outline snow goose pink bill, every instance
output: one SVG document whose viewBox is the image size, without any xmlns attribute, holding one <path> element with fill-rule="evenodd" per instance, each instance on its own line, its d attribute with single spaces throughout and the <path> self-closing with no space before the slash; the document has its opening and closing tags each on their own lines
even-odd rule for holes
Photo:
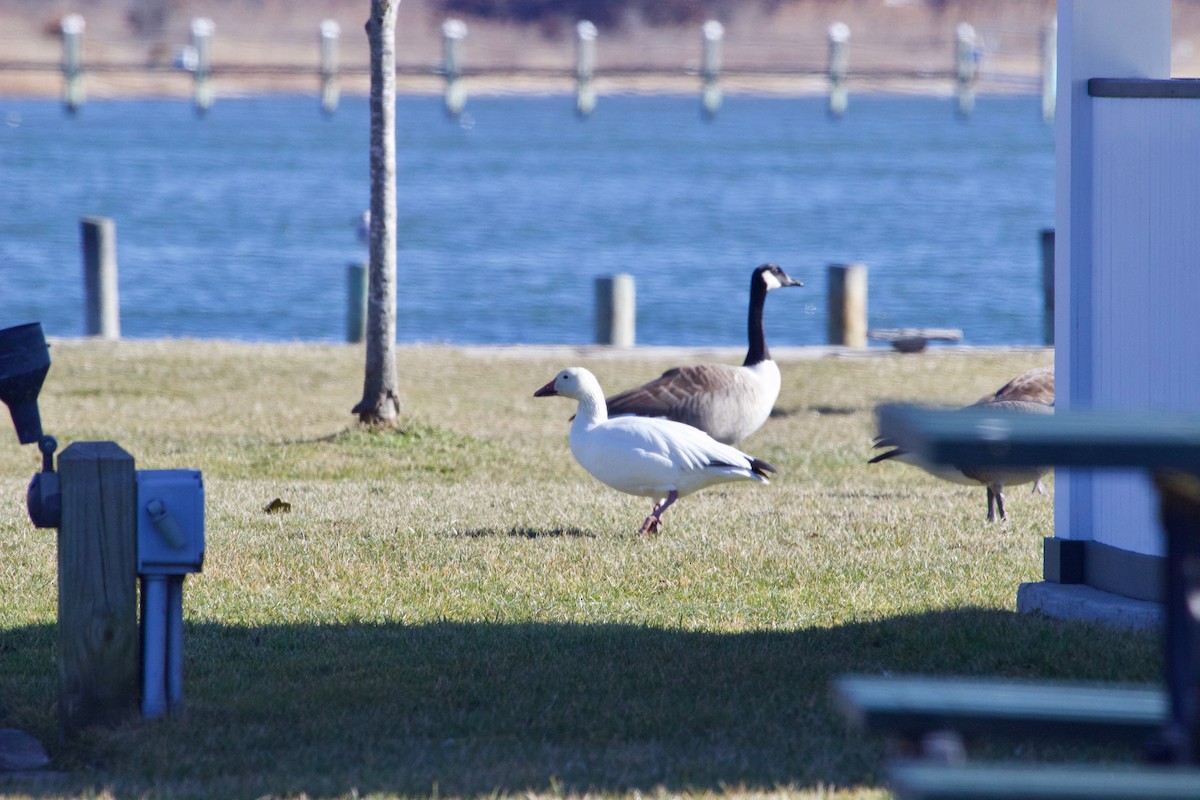
<svg viewBox="0 0 1200 800">
<path fill-rule="evenodd" d="M 751 480 L 769 483 L 768 474 L 776 471 L 770 464 L 714 439 L 697 428 L 667 419 L 631 416 L 609 418 L 602 390 L 595 376 L 587 368 L 565 368 L 553 379 L 534 393 L 534 397 L 563 396 L 577 400 L 578 406 L 569 434 L 570 449 L 577 462 L 596 479 L 621 492 L 655 499 L 655 505 L 641 528 L 641 534 L 657 533 L 662 528 L 661 515 L 679 498 L 713 485 L 732 481 Z"/>
</svg>

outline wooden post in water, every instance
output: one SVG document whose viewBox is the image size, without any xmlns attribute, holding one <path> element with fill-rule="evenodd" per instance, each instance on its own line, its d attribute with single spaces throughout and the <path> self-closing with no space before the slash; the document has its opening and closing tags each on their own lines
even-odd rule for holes
<svg viewBox="0 0 1200 800">
<path fill-rule="evenodd" d="M 211 19 L 202 17 L 193 18 L 190 26 L 191 44 L 195 57 L 194 82 L 194 102 L 197 115 L 204 116 L 213 105 L 213 91 L 211 85 L 211 73 L 210 58 L 211 38 L 215 30 L 215 25 Z"/>
<path fill-rule="evenodd" d="M 115 224 L 111 218 L 101 217 L 89 217 L 81 219 L 81 231 L 84 273 L 85 303 L 85 334 L 114 340 L 120 338 L 120 321 L 115 233 Z"/>
<path fill-rule="evenodd" d="M 321 86 L 320 91 L 321 111 L 327 116 L 331 116 L 336 109 L 339 101 L 339 93 L 338 70 L 339 66 L 338 45 L 340 34 L 340 26 L 335 20 L 325 19 L 319 26 Z"/>
<path fill-rule="evenodd" d="M 596 343 L 616 347 L 625 348 L 632 347 L 635 343 L 636 309 L 635 286 L 633 276 L 627 273 L 598 277 L 595 282 L 596 305 L 595 310 L 595 323 Z"/>
<path fill-rule="evenodd" d="M 363 342 L 365 338 L 367 309 L 368 269 L 366 263 L 353 263 L 348 265 L 347 274 L 348 299 L 347 312 L 347 340 L 350 344 Z"/>
<path fill-rule="evenodd" d="M 835 22 L 828 28 L 829 56 L 828 74 L 829 84 L 829 93 L 828 114 L 834 118 L 840 118 L 845 112 L 848 102 L 848 91 L 846 85 L 846 75 L 848 67 L 848 44 L 850 36 L 850 29 L 845 23 Z"/>
<path fill-rule="evenodd" d="M 63 42 L 63 57 L 62 68 L 64 79 L 63 100 L 68 113 L 74 114 L 83 102 L 82 73 L 82 37 L 85 27 L 85 20 L 80 14 L 68 14 L 61 20 L 61 30 Z"/>
<path fill-rule="evenodd" d="M 59 716 L 62 733 L 69 736 L 87 725 L 115 723 L 139 713 L 139 637 L 137 615 L 136 536 L 136 492 L 134 458 L 113 442 L 76 442 L 68 446 L 57 459 L 61 484 L 62 514 L 58 536 L 58 618 Z"/>
<path fill-rule="evenodd" d="M 702 26 L 703 44 L 702 77 L 703 81 L 702 96 L 702 111 L 704 118 L 710 120 L 714 118 L 722 102 L 722 92 L 719 81 L 720 77 L 724 31 L 723 25 L 718 20 L 709 20 Z"/>
<path fill-rule="evenodd" d="M 591 21 L 583 20 L 576 24 L 576 78 L 577 82 L 576 103 L 576 113 L 581 118 L 587 118 L 594 109 L 596 102 L 596 94 L 594 84 L 594 77 L 597 29 Z"/>
<path fill-rule="evenodd" d="M 452 18 L 443 22 L 443 49 L 444 53 L 443 70 L 446 83 L 445 88 L 445 110 L 450 117 L 457 118 L 461 113 L 466 103 L 466 90 L 461 78 L 463 42 L 468 34 L 467 26 L 462 20 Z"/>
<path fill-rule="evenodd" d="M 1042 120 L 1049 122 L 1054 120 L 1056 108 L 1057 65 L 1057 16 L 1042 29 L 1042 88 L 1041 92 L 1042 104 Z"/>
<path fill-rule="evenodd" d="M 1055 229 L 1043 229 L 1040 233 L 1044 305 L 1044 341 L 1047 346 L 1053 346 L 1055 341 L 1054 332 L 1055 298 Z"/>
<path fill-rule="evenodd" d="M 828 270 L 828 344 L 855 348 L 865 348 L 867 344 L 867 267 L 862 264 L 830 264 Z"/>
<path fill-rule="evenodd" d="M 977 39 L 975 29 L 966 22 L 958 24 L 956 31 L 956 84 L 957 112 L 960 117 L 967 118 L 973 113 L 978 72 L 978 60 Z"/>
</svg>

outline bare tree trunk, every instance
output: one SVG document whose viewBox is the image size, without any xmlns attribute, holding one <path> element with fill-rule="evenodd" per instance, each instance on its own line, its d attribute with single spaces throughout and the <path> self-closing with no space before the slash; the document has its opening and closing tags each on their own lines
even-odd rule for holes
<svg viewBox="0 0 1200 800">
<path fill-rule="evenodd" d="M 390 425 L 399 418 L 401 407 L 395 358 L 396 305 L 396 190 L 395 167 L 395 23 L 400 0 L 371 0 L 370 16 L 366 28 L 370 49 L 371 76 L 370 91 L 370 177 L 369 280 L 366 332 L 366 358 L 363 397 L 352 411 L 363 424 Z"/>
</svg>

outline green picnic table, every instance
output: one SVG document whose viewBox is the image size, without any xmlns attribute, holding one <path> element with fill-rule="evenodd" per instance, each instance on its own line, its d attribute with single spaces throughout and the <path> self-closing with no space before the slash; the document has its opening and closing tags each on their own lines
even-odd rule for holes
<svg viewBox="0 0 1200 800">
<path fill-rule="evenodd" d="M 915 735 L 941 729 L 963 732 L 1034 733 L 1053 736 L 1084 734 L 1091 726 L 1097 735 L 1110 734 L 1135 739 L 1155 731 L 1157 757 L 1170 763 L 1164 780 L 1163 766 L 1132 768 L 1115 783 L 1127 797 L 1158 796 L 1200 797 L 1200 413 L 1099 410 L 1057 410 L 1052 416 L 972 409 L 944 410 L 890 403 L 878 408 L 879 433 L 927 463 L 960 466 L 1045 466 L 1085 468 L 1142 468 L 1150 472 L 1158 494 L 1166 554 L 1164 560 L 1164 690 L 1031 684 L 957 678 L 844 676 L 835 683 L 835 692 L 850 718 L 881 732 Z M 1071 797 L 1089 789 L 1079 783 L 1096 769 L 1090 765 L 1040 765 L 1036 768 L 916 764 L 901 762 L 892 766 L 892 788 L 903 798 L 964 797 Z"/>
</svg>

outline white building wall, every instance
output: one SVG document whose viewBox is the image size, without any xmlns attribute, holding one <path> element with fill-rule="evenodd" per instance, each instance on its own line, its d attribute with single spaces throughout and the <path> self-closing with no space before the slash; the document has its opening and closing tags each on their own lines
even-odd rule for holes
<svg viewBox="0 0 1200 800">
<path fill-rule="evenodd" d="M 1093 252 L 1092 321 L 1093 359 L 1091 401 L 1098 409 L 1200 410 L 1200 99 L 1096 98 L 1093 102 Z M 1163 555 L 1155 498 L 1148 479 L 1138 474 L 1099 473 L 1093 480 L 1093 538 L 1099 542 L 1145 554 Z"/>
<path fill-rule="evenodd" d="M 1093 148 L 1094 99 L 1088 96 L 1087 81 L 1091 78 L 1168 78 L 1170 73 L 1171 29 L 1171 0 L 1058 0 L 1058 74 L 1056 128 L 1056 295 L 1058 299 L 1055 324 L 1056 406 L 1084 408 L 1125 402 L 1136 394 L 1135 381 L 1125 382 L 1121 377 L 1132 362 L 1143 364 L 1162 355 L 1146 353 L 1147 337 L 1138 335 L 1110 356 L 1101 356 L 1126 327 L 1138 319 L 1149 325 L 1147 277 L 1113 282 L 1123 273 L 1103 274 L 1115 265 L 1133 275 L 1145 269 L 1128 266 L 1138 242 L 1128 240 L 1119 245 L 1122 255 L 1113 255 L 1103 268 L 1096 260 L 1110 243 L 1115 230 L 1097 230 L 1095 216 L 1107 209 L 1093 203 L 1097 163 L 1139 156 L 1112 152 L 1102 155 Z M 1092 539 L 1124 549 L 1155 555 L 1159 548 L 1144 477 L 1127 474 L 1099 476 L 1083 470 L 1058 470 L 1055 479 L 1055 536 L 1070 539 Z M 1097 302 L 1119 291 L 1123 301 L 1120 308 Z M 1103 316 L 1103 307 L 1132 319 Z"/>
</svg>

